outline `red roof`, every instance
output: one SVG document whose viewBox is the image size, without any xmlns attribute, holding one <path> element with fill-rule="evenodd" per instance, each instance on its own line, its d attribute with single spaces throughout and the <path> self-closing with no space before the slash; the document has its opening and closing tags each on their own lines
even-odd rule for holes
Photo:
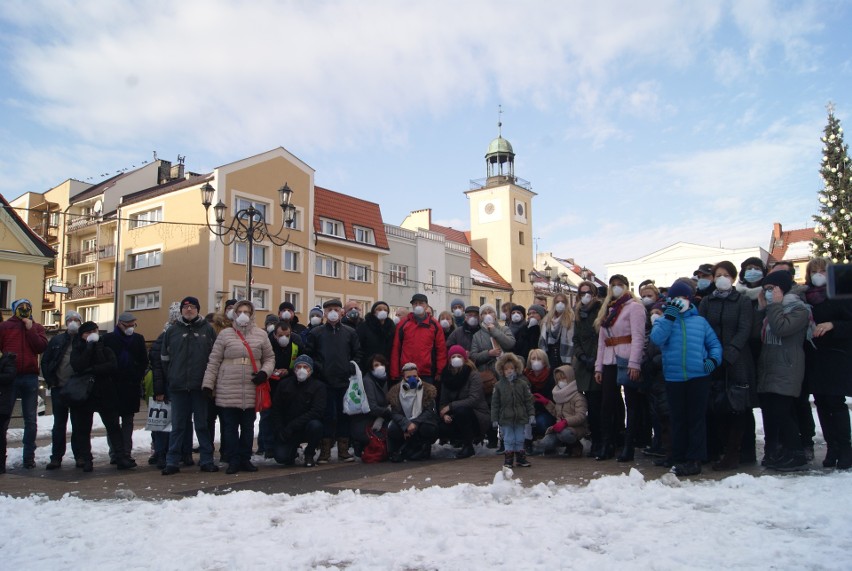
<svg viewBox="0 0 852 571">
<path fill-rule="evenodd" d="M 445 236 L 445 238 L 451 241 L 469 245 L 469 238 L 468 233 L 445 226 L 435 224 L 430 222 L 430 230 Z"/>
<path fill-rule="evenodd" d="M 389 250 L 388 242 L 384 229 L 384 224 L 379 204 L 343 194 L 320 187 L 315 186 L 314 219 L 315 232 L 320 233 L 320 217 L 343 222 L 345 237 L 337 239 L 356 242 L 354 226 L 372 229 L 376 247 L 385 250 Z"/>
<path fill-rule="evenodd" d="M 771 262 L 783 260 L 787 258 L 788 248 L 793 244 L 801 242 L 809 243 L 814 241 L 818 236 L 814 228 L 808 228 L 785 231 L 782 230 L 781 224 L 775 223 L 770 243 L 770 248 L 769 261 Z M 794 255 L 795 260 L 802 258 L 802 256 Z"/>
</svg>

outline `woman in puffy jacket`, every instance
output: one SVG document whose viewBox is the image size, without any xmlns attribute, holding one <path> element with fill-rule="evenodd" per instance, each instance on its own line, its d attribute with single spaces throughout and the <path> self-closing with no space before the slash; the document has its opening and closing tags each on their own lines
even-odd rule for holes
<svg viewBox="0 0 852 571">
<path fill-rule="evenodd" d="M 266 331 L 254 325 L 254 305 L 246 300 L 236 303 L 233 326 L 222 331 L 216 339 L 210 355 L 202 386 L 208 396 L 215 399 L 216 405 L 222 409 L 220 414 L 223 447 L 228 456 L 228 475 L 242 470 L 253 472 L 258 470 L 250 461 L 254 439 L 255 401 L 256 386 L 265 383 L 275 368 L 275 356 Z"/>
<path fill-rule="evenodd" d="M 554 373 L 556 384 L 552 392 L 552 401 L 548 402 L 547 409 L 556 420 L 554 424 L 548 428 L 542 442 L 546 453 L 552 453 L 560 443 L 566 446 L 566 456 L 581 457 L 583 453 L 582 438 L 588 433 L 587 402 L 582 393 L 578 391 L 573 367 L 569 365 L 564 365 L 557 368 Z"/>
</svg>

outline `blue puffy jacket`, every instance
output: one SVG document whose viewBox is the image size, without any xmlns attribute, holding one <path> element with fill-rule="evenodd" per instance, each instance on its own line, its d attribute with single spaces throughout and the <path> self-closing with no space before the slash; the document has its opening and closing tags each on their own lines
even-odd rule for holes
<svg viewBox="0 0 852 571">
<path fill-rule="evenodd" d="M 668 317 L 657 319 L 650 334 L 651 341 L 661 348 L 663 360 L 663 371 L 666 382 L 680 382 L 709 375 L 704 366 L 705 359 L 712 358 L 718 366 L 722 361 L 722 347 L 715 333 L 707 320 L 699 315 L 696 307 L 692 306 L 686 311 L 672 320 Z"/>
</svg>

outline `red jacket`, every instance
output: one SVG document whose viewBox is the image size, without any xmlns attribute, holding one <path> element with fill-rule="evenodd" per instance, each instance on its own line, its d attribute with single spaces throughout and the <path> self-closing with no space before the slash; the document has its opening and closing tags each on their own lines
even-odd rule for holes
<svg viewBox="0 0 852 571">
<path fill-rule="evenodd" d="M 410 361 L 417 365 L 419 375 L 424 376 L 437 377 L 446 366 L 447 350 L 443 329 L 434 318 L 428 316 L 419 323 L 412 311 L 396 328 L 391 355 L 390 374 L 393 379 L 401 378 L 401 367 Z"/>
<path fill-rule="evenodd" d="M 31 329 L 27 330 L 22 320 L 14 316 L 0 324 L 0 351 L 4 354 L 8 352 L 16 354 L 17 374 L 39 374 L 38 355 L 44 352 L 48 343 L 44 327 L 34 321 Z"/>
</svg>

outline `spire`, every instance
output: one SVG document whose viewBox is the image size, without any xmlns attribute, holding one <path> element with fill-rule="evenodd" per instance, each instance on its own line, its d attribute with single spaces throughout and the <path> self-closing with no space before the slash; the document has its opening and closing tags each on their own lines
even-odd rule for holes
<svg viewBox="0 0 852 571">
<path fill-rule="evenodd" d="M 498 137 L 502 139 L 502 105 L 498 103 Z"/>
</svg>

